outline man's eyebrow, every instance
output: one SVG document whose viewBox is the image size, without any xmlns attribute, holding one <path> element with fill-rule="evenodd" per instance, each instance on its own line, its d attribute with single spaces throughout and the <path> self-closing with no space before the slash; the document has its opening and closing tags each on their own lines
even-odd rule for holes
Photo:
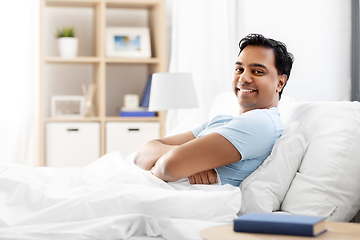
<svg viewBox="0 0 360 240">
<path fill-rule="evenodd" d="M 265 65 L 257 63 L 252 63 L 254 64 L 250 64 L 250 67 L 260 67 L 265 69 L 268 70 L 268 69 Z"/>
<path fill-rule="evenodd" d="M 258 63 L 253 63 L 248 66 L 253 67 L 260 67 L 265 69 L 268 70 L 268 69 L 265 65 Z M 241 66 L 244 64 L 241 62 L 235 62 L 235 65 L 239 65 Z"/>
</svg>

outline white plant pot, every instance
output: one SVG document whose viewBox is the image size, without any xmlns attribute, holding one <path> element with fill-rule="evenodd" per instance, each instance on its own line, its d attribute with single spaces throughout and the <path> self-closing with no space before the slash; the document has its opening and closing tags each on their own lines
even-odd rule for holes
<svg viewBox="0 0 360 240">
<path fill-rule="evenodd" d="M 73 58 L 77 56 L 78 46 L 78 40 L 77 38 L 69 37 L 61 37 L 63 38 L 58 38 L 58 48 L 60 56 L 64 58 Z"/>
</svg>

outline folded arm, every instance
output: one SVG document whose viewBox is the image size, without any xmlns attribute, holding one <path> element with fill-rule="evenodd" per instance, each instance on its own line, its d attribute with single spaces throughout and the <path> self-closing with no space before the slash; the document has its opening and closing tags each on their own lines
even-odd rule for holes
<svg viewBox="0 0 360 240">
<path fill-rule="evenodd" d="M 151 170 L 154 175 L 165 181 L 175 181 L 192 176 L 192 175 L 219 167 L 237 162 L 241 159 L 241 155 L 233 145 L 225 138 L 221 135 L 216 133 L 212 133 L 186 142 L 185 143 L 173 148 L 158 158 Z"/>
<path fill-rule="evenodd" d="M 140 149 L 135 157 L 134 161 L 136 165 L 145 170 L 149 171 L 155 164 L 161 156 L 183 144 L 192 140 L 195 138 L 191 131 L 189 131 L 180 134 L 159 139 L 155 139 L 150 141 Z"/>
</svg>

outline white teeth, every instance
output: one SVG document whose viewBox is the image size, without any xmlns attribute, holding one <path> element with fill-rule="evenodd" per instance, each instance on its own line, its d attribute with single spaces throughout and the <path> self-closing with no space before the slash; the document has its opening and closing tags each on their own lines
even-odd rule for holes
<svg viewBox="0 0 360 240">
<path fill-rule="evenodd" d="M 250 92 L 253 92 L 255 90 L 243 89 L 239 89 L 243 92 L 248 92 L 246 93 Z"/>
</svg>

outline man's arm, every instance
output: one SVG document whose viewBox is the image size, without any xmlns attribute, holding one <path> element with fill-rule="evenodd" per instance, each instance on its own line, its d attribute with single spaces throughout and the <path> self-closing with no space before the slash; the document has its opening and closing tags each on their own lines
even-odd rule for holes
<svg viewBox="0 0 360 240">
<path fill-rule="evenodd" d="M 195 138 L 191 131 L 163 138 L 151 140 L 140 149 L 135 157 L 134 161 L 136 165 L 145 170 L 150 170 L 155 164 L 159 158 L 171 150 L 181 145 L 194 139 Z"/>
<path fill-rule="evenodd" d="M 221 135 L 217 133 L 212 133 L 182 144 L 182 145 L 172 149 L 160 157 L 156 162 L 154 166 L 151 170 L 152 173 L 159 178 L 165 181 L 175 181 L 192 176 L 192 175 L 212 169 L 222 166 L 234 163 L 240 160 L 241 156 L 237 149 L 225 138 Z"/>
<path fill-rule="evenodd" d="M 218 176 L 216 171 L 214 170 L 216 169 L 212 169 L 203 172 L 197 173 L 188 177 L 190 183 L 193 184 L 211 184 L 218 183 Z"/>
</svg>

